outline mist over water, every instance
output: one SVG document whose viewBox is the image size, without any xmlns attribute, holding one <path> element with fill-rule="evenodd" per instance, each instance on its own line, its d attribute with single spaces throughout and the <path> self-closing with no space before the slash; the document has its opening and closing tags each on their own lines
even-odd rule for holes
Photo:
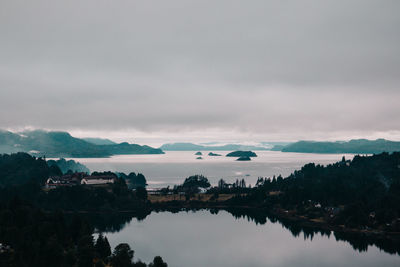
<svg viewBox="0 0 400 267">
<path fill-rule="evenodd" d="M 305 164 L 312 162 L 325 165 L 339 161 L 344 155 L 347 159 L 351 159 L 355 156 L 351 154 L 322 154 L 300 153 L 286 153 L 275 151 L 256 151 L 258 156 L 249 161 L 238 161 L 233 157 L 225 157 L 225 155 L 231 151 L 213 151 L 223 156 L 208 156 L 209 151 L 202 151 L 203 156 L 203 160 L 195 159 L 199 156 L 194 155 L 197 151 L 166 151 L 165 154 L 151 155 L 123 155 L 113 156 L 109 158 L 81 158 L 73 159 L 84 164 L 92 171 L 135 172 L 139 172 L 144 174 L 150 187 L 155 188 L 182 183 L 186 177 L 196 174 L 204 174 L 214 186 L 221 178 L 229 182 L 244 178 L 247 184 L 255 184 L 258 177 L 269 177 L 281 175 L 285 178 L 295 170 L 299 169 Z"/>
</svg>

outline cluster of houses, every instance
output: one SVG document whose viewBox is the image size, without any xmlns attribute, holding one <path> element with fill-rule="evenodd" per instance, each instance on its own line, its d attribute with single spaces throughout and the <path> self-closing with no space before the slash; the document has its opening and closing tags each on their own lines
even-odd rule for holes
<svg viewBox="0 0 400 267">
<path fill-rule="evenodd" d="M 53 176 L 48 178 L 44 187 L 48 189 L 53 189 L 58 187 L 71 186 L 79 185 L 102 186 L 114 183 L 115 177 L 110 175 L 94 176 L 89 175 L 83 172 L 79 172 L 75 173 L 61 176 Z"/>
</svg>

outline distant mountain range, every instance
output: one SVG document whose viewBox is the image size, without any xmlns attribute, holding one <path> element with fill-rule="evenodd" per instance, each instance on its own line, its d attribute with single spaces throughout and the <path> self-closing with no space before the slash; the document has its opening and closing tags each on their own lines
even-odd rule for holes
<svg viewBox="0 0 400 267">
<path fill-rule="evenodd" d="M 341 141 L 333 142 L 304 141 L 297 142 L 284 146 L 276 146 L 271 150 L 275 150 L 285 152 L 314 153 L 345 153 L 374 154 L 384 152 L 389 152 L 400 151 L 400 142 L 386 140 L 384 139 L 371 140 L 361 139 L 352 140 L 345 142 Z"/>
<path fill-rule="evenodd" d="M 201 145 L 190 143 L 172 143 L 168 144 L 165 144 L 160 147 L 163 151 L 222 151 L 243 150 L 250 150 L 261 151 L 269 150 L 271 149 L 263 146 L 244 145 L 238 144 L 214 145 L 215 144 L 216 143 L 212 143 L 213 145 Z"/>
<path fill-rule="evenodd" d="M 113 145 L 118 144 L 108 139 L 100 138 L 81 138 L 84 140 L 90 143 L 97 145 Z"/>
<path fill-rule="evenodd" d="M 66 158 L 71 157 L 106 157 L 118 154 L 163 154 L 164 152 L 160 149 L 153 148 L 148 146 L 143 146 L 135 144 L 122 143 L 118 144 L 106 139 L 91 138 L 91 143 L 83 139 L 72 137 L 68 132 L 51 132 L 39 130 L 15 133 L 8 131 L 0 131 L 0 153 L 4 153 L 27 152 L 35 156 L 58 157 L 62 157 Z"/>
<path fill-rule="evenodd" d="M 382 139 L 372 140 L 361 139 L 346 141 L 327 142 L 313 141 L 299 141 L 294 143 L 274 142 L 263 142 L 258 145 L 228 144 L 214 143 L 205 144 L 183 143 L 175 143 L 165 144 L 158 148 L 154 148 L 146 145 L 130 144 L 126 142 L 120 143 L 116 143 L 108 139 L 96 138 L 79 138 L 73 137 L 67 132 L 58 132 L 38 130 L 14 133 L 9 131 L 4 131 L 0 130 L 0 153 L 28 152 L 32 155 L 39 156 L 45 156 L 49 158 L 92 157 L 106 157 L 120 154 L 162 154 L 166 151 L 232 151 L 241 150 L 264 151 L 269 150 L 287 152 L 312 153 L 341 153 L 370 154 L 386 152 L 400 151 L 400 142 Z"/>
<path fill-rule="evenodd" d="M 300 141 L 291 143 L 287 142 L 261 142 L 257 145 L 227 144 L 221 145 L 217 142 L 204 143 L 200 144 L 188 143 L 175 143 L 165 144 L 160 147 L 163 151 L 230 151 L 241 150 L 264 151 L 299 152 L 297 153 L 339 153 L 370 154 L 386 152 L 400 151 L 400 142 L 386 140 L 384 139 L 371 140 L 363 139 L 359 139 L 355 140 L 330 142 L 318 141 Z"/>
</svg>

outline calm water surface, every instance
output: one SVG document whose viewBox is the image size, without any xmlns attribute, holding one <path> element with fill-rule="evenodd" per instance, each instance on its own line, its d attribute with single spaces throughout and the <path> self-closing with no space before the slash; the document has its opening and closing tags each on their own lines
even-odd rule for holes
<svg viewBox="0 0 400 267">
<path fill-rule="evenodd" d="M 122 242 L 128 243 L 135 252 L 135 258 L 148 262 L 156 255 L 161 255 L 171 267 L 175 266 L 180 267 L 202 267 L 207 266 L 236 267 L 251 266 L 255 267 L 268 266 L 296 266 L 300 267 L 321 266 L 358 266 L 369 267 L 400 266 L 400 256 L 386 253 L 373 246 L 369 246 L 367 251 L 360 252 L 356 250 L 346 241 L 337 241 L 333 234 L 329 236 L 316 233 L 312 238 L 307 238 L 301 233 L 296 237 L 278 222 L 273 223 L 269 221 L 265 224 L 261 225 L 243 218 L 235 218 L 224 210 L 215 215 L 207 211 L 198 211 L 196 212 L 181 212 L 173 214 L 168 212 L 152 213 L 142 221 L 132 219 L 121 231 L 114 233 L 105 233 L 113 247 Z"/>
<path fill-rule="evenodd" d="M 295 235 L 278 222 L 272 223 L 258 224 L 243 218 L 236 218 L 224 210 L 215 215 L 207 211 L 181 212 L 175 214 L 167 212 L 152 213 L 142 221 L 127 218 L 128 223 L 124 226 L 115 228 L 116 232 L 105 233 L 113 247 L 122 242 L 128 243 L 135 251 L 135 258 L 150 262 L 155 255 L 160 255 L 173 267 L 235 266 L 239 267 L 248 266 L 256 267 L 267 266 L 297 266 L 301 267 L 320 266 L 400 266 L 400 256 L 388 254 L 375 246 L 369 246 L 366 252 L 355 251 L 348 241 L 337 241 L 333 234 L 328 236 L 317 233 L 312 238 L 304 238 L 303 234 Z M 259 176 L 268 177 L 281 174 L 285 176 L 307 163 L 312 162 L 325 165 L 341 160 L 342 154 L 315 154 L 287 153 L 267 151 L 257 152 L 258 157 L 249 162 L 237 162 L 235 158 L 219 157 L 208 157 L 208 151 L 203 153 L 203 160 L 196 160 L 195 152 L 167 152 L 163 155 L 128 155 L 105 158 L 74 159 L 87 165 L 92 171 L 143 172 L 152 188 L 181 183 L 185 177 L 195 174 L 204 174 L 215 185 L 220 178 L 230 181 L 240 178 L 245 178 L 247 182 L 253 184 Z M 345 155 L 347 159 L 352 159 L 354 155 Z M 216 152 L 224 155 L 229 152 Z"/>
<path fill-rule="evenodd" d="M 258 157 L 252 159 L 252 161 L 236 161 L 236 158 L 224 157 L 229 151 L 213 151 L 224 156 L 216 157 L 206 156 L 210 151 L 203 151 L 203 160 L 197 160 L 193 151 L 167 151 L 166 154 L 156 155 L 120 155 L 107 158 L 83 158 L 73 159 L 84 164 L 92 171 L 106 171 L 123 172 L 128 173 L 133 171 L 143 173 L 151 187 L 162 187 L 182 183 L 185 178 L 194 174 L 202 174 L 206 176 L 212 184 L 217 184 L 218 179 L 222 178 L 229 182 L 231 182 L 239 178 L 245 178 L 248 183 L 254 184 L 259 176 L 266 177 L 271 177 L 279 174 L 286 176 L 307 163 L 312 162 L 320 164 L 326 164 L 333 163 L 340 160 L 343 155 L 348 159 L 352 159 L 354 155 L 338 154 L 321 154 L 299 153 L 287 153 L 271 151 L 256 151 Z"/>
</svg>

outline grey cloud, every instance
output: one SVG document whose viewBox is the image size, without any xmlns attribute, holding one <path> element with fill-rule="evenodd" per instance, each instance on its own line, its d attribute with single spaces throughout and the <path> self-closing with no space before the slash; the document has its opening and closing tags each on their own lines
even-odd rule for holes
<svg viewBox="0 0 400 267">
<path fill-rule="evenodd" d="M 307 132 L 358 131 L 400 131 L 396 118 L 400 115 L 397 101 L 400 97 L 400 15 L 400 2 L 396 1 L 193 1 L 182 0 L 162 1 L 95 0 L 85 1 L 33 1 L 5 0 L 0 2 L 0 107 L 0 124 L 1 128 L 27 126 L 64 129 L 137 129 L 143 131 L 168 131 L 216 128 L 269 135 L 278 133 L 302 136 Z"/>
</svg>

